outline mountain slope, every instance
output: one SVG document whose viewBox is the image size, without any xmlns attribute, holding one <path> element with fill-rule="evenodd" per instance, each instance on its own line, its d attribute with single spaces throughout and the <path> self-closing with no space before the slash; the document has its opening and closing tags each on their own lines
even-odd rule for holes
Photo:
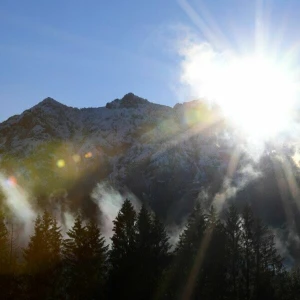
<svg viewBox="0 0 300 300">
<path fill-rule="evenodd" d="M 162 217 L 169 222 L 180 221 L 190 210 L 197 198 L 201 197 L 202 201 L 213 202 L 221 207 L 233 198 L 239 204 L 249 202 L 268 223 L 274 226 L 290 226 L 285 211 L 287 204 L 293 212 L 293 232 L 300 232 L 299 215 L 293 193 L 289 189 L 289 182 L 285 178 L 280 156 L 268 150 L 257 160 L 253 160 L 249 155 L 246 142 L 222 119 L 217 107 L 209 108 L 203 101 L 194 101 L 169 107 L 152 103 L 131 93 L 106 104 L 106 107 L 78 109 L 66 106 L 49 97 L 20 115 L 12 117 L 0 124 L 0 155 L 2 171 L 8 176 L 15 176 L 20 184 L 40 198 L 40 205 L 46 205 L 48 197 L 55 190 L 66 189 L 69 196 L 69 206 L 75 210 L 80 208 L 88 215 L 95 212 L 95 205 L 90 196 L 97 183 L 107 181 L 122 193 L 129 191 L 143 201 L 148 201 L 152 208 Z M 291 153 L 286 151 L 285 158 L 297 180 L 297 169 L 291 158 Z M 282 187 L 286 190 L 284 203 L 282 197 Z M 277 188 L 280 179 L 281 189 Z"/>
<path fill-rule="evenodd" d="M 49 183 L 49 177 L 60 178 L 69 167 L 74 178 L 85 170 L 105 162 L 109 169 L 106 175 L 112 182 L 124 184 L 135 185 L 136 192 L 141 196 L 142 190 L 150 195 L 152 190 L 157 190 L 158 186 L 173 185 L 173 181 L 178 181 L 176 191 L 184 194 L 186 189 L 186 183 L 200 185 L 208 180 L 210 169 L 219 167 L 221 174 L 227 167 L 222 160 L 231 147 L 222 140 L 220 133 L 217 139 L 216 129 L 209 125 L 210 114 L 200 102 L 193 102 L 182 105 L 177 105 L 173 108 L 152 103 L 131 93 L 109 103 L 104 107 L 79 109 L 65 106 L 50 98 L 45 99 L 37 105 L 20 115 L 12 117 L 0 125 L 0 150 L 2 167 L 37 184 L 38 178 L 44 178 L 40 184 Z M 64 171 L 57 168 L 56 163 L 60 158 L 68 162 Z M 80 164 L 72 161 L 74 157 L 81 158 Z M 138 180 L 133 179 L 137 176 Z"/>
</svg>

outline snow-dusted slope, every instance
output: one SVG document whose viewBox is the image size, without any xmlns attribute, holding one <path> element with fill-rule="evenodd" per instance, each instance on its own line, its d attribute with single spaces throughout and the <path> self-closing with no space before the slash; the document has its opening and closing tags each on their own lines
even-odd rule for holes
<svg viewBox="0 0 300 300">
<path fill-rule="evenodd" d="M 34 154 L 41 145 L 51 142 L 67 143 L 73 146 L 77 154 L 83 155 L 88 152 L 102 153 L 114 159 L 121 158 L 123 162 L 132 163 L 150 156 L 153 162 L 161 165 L 170 163 L 169 159 L 176 160 L 176 155 L 180 155 L 181 160 L 188 160 L 193 157 L 193 165 L 205 164 L 205 160 L 195 161 L 193 152 L 199 152 L 197 148 L 201 145 L 202 151 L 207 151 L 207 156 L 217 157 L 219 148 L 210 146 L 216 141 L 206 145 L 211 136 L 204 141 L 205 134 L 195 136 L 191 142 L 186 132 L 188 128 L 184 122 L 184 113 L 182 107 L 177 106 L 173 109 L 169 107 L 151 103 L 132 94 L 127 94 L 121 100 L 117 99 L 101 108 L 89 108 L 79 109 L 65 106 L 51 98 L 47 98 L 32 108 L 19 115 L 11 117 L 0 125 L 0 150 L 2 161 L 9 157 L 26 157 Z M 169 158 L 163 154 L 173 151 L 177 147 L 177 153 Z"/>
<path fill-rule="evenodd" d="M 78 109 L 65 106 L 50 98 L 47 98 L 37 105 L 20 115 L 12 117 L 0 125 L 0 152 L 12 151 L 11 154 L 17 154 L 21 153 L 26 155 L 33 151 L 38 144 L 56 139 L 67 141 L 77 141 L 79 144 L 84 145 L 84 141 L 89 138 L 108 146 L 115 146 L 116 143 L 130 141 L 130 133 L 137 130 L 140 126 L 153 124 L 159 120 L 166 117 L 170 109 L 166 107 L 150 103 L 132 95 L 132 99 L 128 97 L 133 100 L 133 104 L 126 107 L 117 107 L 113 106 L 114 102 L 111 103 L 112 108 L 96 108 Z M 128 95 L 119 101 L 122 103 L 127 102 Z"/>
</svg>

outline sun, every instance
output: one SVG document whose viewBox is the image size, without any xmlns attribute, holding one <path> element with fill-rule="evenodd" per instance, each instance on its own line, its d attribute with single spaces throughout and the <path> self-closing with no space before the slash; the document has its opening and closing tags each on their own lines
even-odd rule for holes
<svg viewBox="0 0 300 300">
<path fill-rule="evenodd" d="M 268 138 L 277 134 L 285 130 L 289 124 L 296 100 L 297 90 L 297 86 L 293 74 L 282 65 L 265 57 L 259 56 L 259 57 L 254 56 L 250 57 L 243 57 L 235 59 L 225 66 L 220 66 L 222 75 L 219 82 L 215 82 L 215 86 L 219 91 L 214 97 L 223 110 L 225 115 L 244 131 L 249 135 L 264 138 Z"/>
<path fill-rule="evenodd" d="M 282 55 L 282 60 L 276 59 L 270 55 L 265 54 L 240 55 L 215 52 L 209 45 L 203 44 L 192 46 L 185 55 L 185 59 L 182 65 L 183 69 L 182 82 L 186 83 L 192 88 L 192 92 L 200 97 L 215 103 L 220 107 L 226 118 L 230 122 L 247 137 L 251 137 L 265 140 L 276 137 L 278 134 L 287 130 L 291 124 L 293 114 L 297 104 L 298 90 L 297 73 L 291 64 L 288 59 L 288 55 Z"/>
<path fill-rule="evenodd" d="M 287 129 L 290 123 L 297 96 L 297 85 L 294 74 L 284 64 L 263 56 L 246 56 L 244 57 L 235 57 L 227 61 L 210 66 L 207 70 L 207 75 L 206 79 L 202 81 L 202 88 L 208 97 L 217 103 L 223 111 L 226 118 L 234 123 L 236 127 L 240 129 L 249 136 L 259 138 L 266 139 L 270 138 Z"/>
</svg>

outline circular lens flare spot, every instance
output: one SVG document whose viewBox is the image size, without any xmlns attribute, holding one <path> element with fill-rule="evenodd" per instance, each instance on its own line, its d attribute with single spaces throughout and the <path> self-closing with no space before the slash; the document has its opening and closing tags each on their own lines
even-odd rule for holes
<svg viewBox="0 0 300 300">
<path fill-rule="evenodd" d="M 57 167 L 62 168 L 64 168 L 66 165 L 65 161 L 62 159 L 61 159 L 57 161 Z"/>
<path fill-rule="evenodd" d="M 17 184 L 17 180 L 14 176 L 10 176 L 7 181 L 7 183 L 11 186 L 16 186 Z"/>
<path fill-rule="evenodd" d="M 72 158 L 75 163 L 79 163 L 81 160 L 81 156 L 77 154 L 76 154 L 72 156 Z"/>
<path fill-rule="evenodd" d="M 93 156 L 92 152 L 89 152 L 85 154 L 85 158 L 91 158 Z"/>
</svg>

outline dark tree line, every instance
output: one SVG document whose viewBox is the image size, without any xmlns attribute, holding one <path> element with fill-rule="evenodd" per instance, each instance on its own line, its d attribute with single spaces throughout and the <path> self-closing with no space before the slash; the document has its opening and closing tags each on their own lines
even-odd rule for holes
<svg viewBox="0 0 300 300">
<path fill-rule="evenodd" d="M 177 244 L 172 250 L 164 224 L 144 205 L 137 213 L 129 200 L 125 200 L 114 222 L 111 244 L 107 245 L 96 220 L 84 220 L 80 214 L 76 218 L 74 225 L 67 233 L 67 237 L 63 238 L 61 230 L 55 219 L 47 211 L 36 219 L 33 233 L 19 260 L 12 255 L 11 238 L 5 223 L 5 215 L 0 215 L 0 299 L 7 299 L 114 299 L 177 299 L 236 300 L 281 299 L 285 300 L 300 299 L 300 269 L 287 270 L 275 246 L 274 236 L 268 227 L 264 225 L 260 219 L 255 217 L 248 205 L 239 213 L 234 205 L 230 206 L 225 213 L 224 218 L 220 219 L 214 208 L 205 210 L 198 204 L 194 207 L 180 236 Z"/>
</svg>

